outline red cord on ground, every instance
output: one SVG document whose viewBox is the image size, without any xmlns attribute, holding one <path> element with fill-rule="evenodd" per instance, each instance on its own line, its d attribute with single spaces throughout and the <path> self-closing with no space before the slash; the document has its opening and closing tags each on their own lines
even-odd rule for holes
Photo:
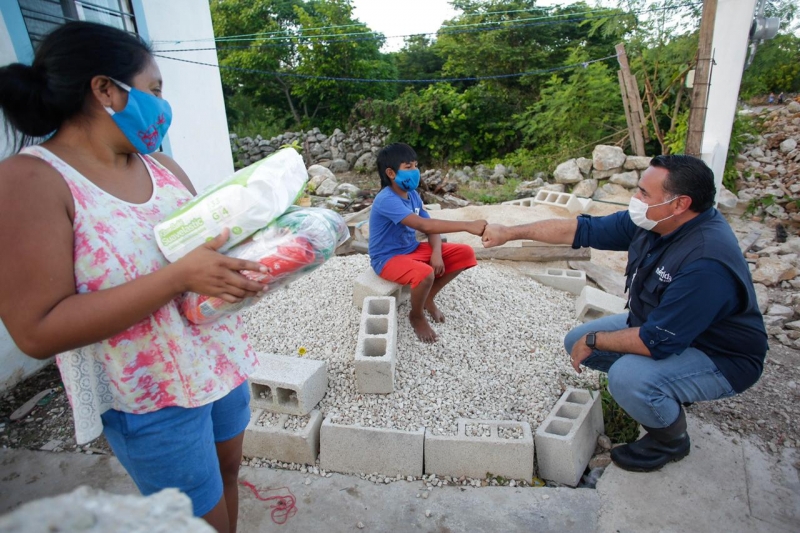
<svg viewBox="0 0 800 533">
<path fill-rule="evenodd" d="M 289 495 L 283 494 L 272 496 L 262 496 L 259 490 L 252 484 L 246 481 L 240 481 L 240 484 L 248 488 L 259 501 L 271 502 L 270 508 L 272 509 L 270 515 L 273 522 L 279 525 L 285 524 L 289 518 L 293 517 L 297 512 L 296 499 L 288 487 L 283 487 L 272 489 L 265 489 L 265 491 L 285 491 Z"/>
</svg>

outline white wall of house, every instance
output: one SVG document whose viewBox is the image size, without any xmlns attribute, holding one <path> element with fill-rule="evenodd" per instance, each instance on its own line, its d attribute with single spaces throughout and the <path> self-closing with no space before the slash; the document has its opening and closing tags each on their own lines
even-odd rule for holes
<svg viewBox="0 0 800 533">
<path fill-rule="evenodd" d="M 163 96 L 173 108 L 173 122 L 168 134 L 169 150 L 172 156 L 187 173 L 198 191 L 218 182 L 233 173 L 233 160 L 231 152 L 219 68 L 186 63 L 156 57 L 164 82 Z M 147 38 L 152 42 L 155 50 L 163 50 L 185 48 L 213 48 L 213 30 L 208 0 L 140 0 L 146 24 Z M 216 51 L 210 50 L 159 54 L 188 60 L 218 65 Z M 161 43 L 157 41 L 182 41 L 181 44 Z"/>
<path fill-rule="evenodd" d="M 219 69 L 156 58 L 164 80 L 164 96 L 172 105 L 174 117 L 164 148 L 185 170 L 198 191 L 221 180 L 233 173 L 233 162 L 230 146 Z M 150 41 L 164 41 L 209 39 L 182 47 L 213 47 L 213 32 L 208 0 L 131 0 L 140 34 Z M 4 326 L 0 321 L 0 390 L 8 389 L 49 363 L 27 357 L 19 351 Z M 3 4 L 0 11 L 0 66 L 30 59 L 17 57 L 20 32 L 24 31 L 15 0 L 1 0 Z M 185 59 L 218 65 L 214 50 L 167 54 Z M 0 127 L 0 158 L 12 154 L 12 146 Z M 180 46 L 155 43 L 154 49 L 172 49 Z"/>
</svg>

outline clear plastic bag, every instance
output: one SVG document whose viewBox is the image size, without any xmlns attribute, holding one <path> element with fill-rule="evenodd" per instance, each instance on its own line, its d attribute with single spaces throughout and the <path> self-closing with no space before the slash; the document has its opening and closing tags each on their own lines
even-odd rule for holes
<svg viewBox="0 0 800 533">
<path fill-rule="evenodd" d="M 268 226 L 257 232 L 249 239 L 230 249 L 225 255 L 259 262 L 268 268 L 268 273 L 244 271 L 245 276 L 268 287 L 267 292 L 271 292 L 314 270 L 335 254 L 335 249 L 349 239 L 349 232 L 343 217 L 328 209 L 291 207 Z M 247 298 L 237 303 L 229 303 L 219 298 L 190 293 L 186 293 L 181 303 L 181 311 L 189 321 L 196 324 L 208 323 L 257 303 L 259 298 Z"/>
<path fill-rule="evenodd" d="M 154 228 L 157 243 L 161 251 L 170 262 L 174 262 L 211 238 L 215 237 L 226 227 L 230 229 L 230 237 L 219 251 L 225 252 L 266 226 L 287 210 L 304 190 L 308 175 L 302 157 L 293 148 L 285 148 L 239 171 L 221 183 L 203 191 L 196 197 L 168 216 Z"/>
</svg>

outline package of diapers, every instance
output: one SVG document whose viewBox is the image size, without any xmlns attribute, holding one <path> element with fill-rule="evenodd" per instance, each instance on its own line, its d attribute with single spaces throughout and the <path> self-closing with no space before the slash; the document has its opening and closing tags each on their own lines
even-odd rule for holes
<svg viewBox="0 0 800 533">
<path fill-rule="evenodd" d="M 239 171 L 221 183 L 203 191 L 196 197 L 155 226 L 155 235 L 159 248 L 170 262 L 174 262 L 208 240 L 220 234 L 225 227 L 230 228 L 230 237 L 219 251 L 224 252 L 268 225 L 287 210 L 304 190 L 308 176 L 302 156 L 291 148 L 285 148 Z"/>
<path fill-rule="evenodd" d="M 334 255 L 335 249 L 349 239 L 349 231 L 344 220 L 339 214 L 327 209 L 290 207 L 286 212 L 267 227 L 257 232 L 253 236 L 227 252 L 227 256 L 258 262 L 266 267 L 266 272 L 242 272 L 250 279 L 266 285 L 268 294 L 313 271 Z M 257 297 L 247 298 L 235 303 L 229 303 L 219 298 L 192 293 L 186 293 L 181 302 L 181 312 L 191 323 L 205 324 L 259 302 Z"/>
</svg>

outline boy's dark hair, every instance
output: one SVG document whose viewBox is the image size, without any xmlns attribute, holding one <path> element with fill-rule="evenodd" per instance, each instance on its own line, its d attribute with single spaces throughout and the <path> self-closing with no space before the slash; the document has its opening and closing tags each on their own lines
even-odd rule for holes
<svg viewBox="0 0 800 533">
<path fill-rule="evenodd" d="M 391 181 L 386 174 L 386 169 L 391 168 L 394 172 L 398 171 L 401 164 L 417 161 L 417 153 L 407 144 L 398 142 L 388 145 L 381 149 L 377 156 L 377 166 L 382 188 L 391 186 Z"/>
<path fill-rule="evenodd" d="M 668 174 L 663 186 L 665 191 L 676 196 L 689 196 L 692 201 L 690 210 L 701 214 L 713 206 L 716 193 L 713 171 L 701 159 L 686 155 L 661 155 L 654 157 L 651 161 L 649 166 L 667 169 Z"/>
<path fill-rule="evenodd" d="M 83 111 L 92 78 L 99 75 L 107 75 L 130 85 L 133 78 L 145 69 L 152 57 L 150 47 L 136 35 L 102 24 L 79 21 L 63 24 L 47 35 L 37 48 L 32 65 L 14 63 L 0 68 L 0 108 L 5 118 L 6 128 L 18 147 L 27 144 L 32 137 L 42 137 L 55 131 L 65 122 Z"/>
</svg>

